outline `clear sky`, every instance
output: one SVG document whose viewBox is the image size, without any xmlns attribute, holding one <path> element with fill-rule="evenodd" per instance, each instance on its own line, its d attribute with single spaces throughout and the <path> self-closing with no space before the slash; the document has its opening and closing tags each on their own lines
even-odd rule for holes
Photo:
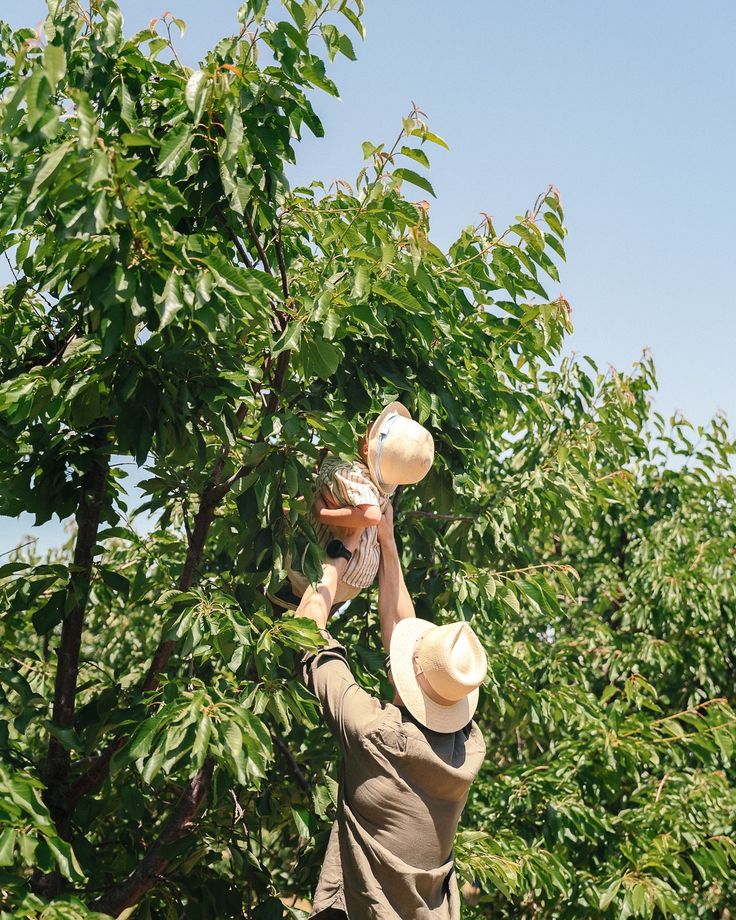
<svg viewBox="0 0 736 920">
<path fill-rule="evenodd" d="M 515 0 L 460 0 L 451 6 L 438 0 L 366 0 L 367 41 L 355 40 L 358 62 L 336 61 L 331 72 L 343 95 L 339 102 L 319 93 L 315 98 L 327 132 L 323 140 L 305 139 L 294 180 L 354 178 L 361 164 L 360 141 L 392 139 L 412 99 L 428 114 L 431 127 L 449 142 L 451 150 L 433 153 L 432 182 L 439 198 L 431 206 L 433 236 L 442 244 L 486 210 L 500 227 L 526 209 L 550 181 L 561 189 L 569 235 L 561 289 L 572 305 L 576 330 L 567 347 L 625 370 L 647 345 L 654 353 L 661 385 L 657 408 L 665 414 L 680 409 L 695 422 L 704 422 L 720 408 L 736 419 L 736 297 L 732 286 L 736 231 L 736 188 L 732 175 L 736 158 L 736 66 L 733 55 L 736 20 L 735 0 L 713 0 L 697 5 L 688 0 L 617 0 L 612 4 L 585 0 Z M 179 45 L 185 62 L 194 66 L 205 49 L 234 28 L 238 0 L 168 0 L 172 12 L 188 21 L 188 32 Z M 45 11 L 43 0 L 0 0 L 0 16 L 15 26 L 38 23 Z M 129 33 L 164 11 L 155 0 L 121 0 Z M 29 531 L 28 524 L 0 519 L 0 553 Z M 61 529 L 49 527 L 45 542 L 57 540 Z"/>
</svg>

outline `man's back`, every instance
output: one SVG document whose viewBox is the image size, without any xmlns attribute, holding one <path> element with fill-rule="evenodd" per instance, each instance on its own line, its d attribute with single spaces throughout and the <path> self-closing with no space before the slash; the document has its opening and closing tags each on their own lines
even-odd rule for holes
<svg viewBox="0 0 736 920">
<path fill-rule="evenodd" d="M 474 722 L 457 732 L 434 733 L 417 722 L 405 708 L 376 700 L 357 685 L 348 666 L 344 649 L 333 641 L 315 655 L 304 657 L 304 682 L 319 697 L 326 720 L 339 741 L 344 756 L 338 818 L 333 828 L 314 904 L 314 917 L 329 909 L 344 910 L 351 920 L 401 918 L 456 920 L 459 915 L 459 898 L 454 874 L 453 843 L 458 823 L 471 784 L 479 770 L 486 750 L 481 734 Z"/>
</svg>

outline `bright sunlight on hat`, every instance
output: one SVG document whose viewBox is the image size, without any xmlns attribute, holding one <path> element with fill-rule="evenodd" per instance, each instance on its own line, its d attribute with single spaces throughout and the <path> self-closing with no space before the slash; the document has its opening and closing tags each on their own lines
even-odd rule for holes
<svg viewBox="0 0 736 920">
<path fill-rule="evenodd" d="M 391 674 L 397 691 L 404 705 L 417 720 L 432 731 L 450 733 L 463 728 L 472 718 L 478 703 L 479 687 L 485 678 L 487 671 L 487 657 L 473 629 L 465 621 L 439 626 L 420 618 L 407 618 L 399 621 L 394 628 L 390 648 Z"/>
<path fill-rule="evenodd" d="M 400 402 L 391 402 L 382 412 L 372 427 L 368 439 L 368 466 L 373 479 L 383 493 L 388 494 L 399 484 L 414 484 L 422 480 L 431 467 L 434 456 L 434 442 L 429 431 L 411 418 L 407 409 Z"/>
</svg>

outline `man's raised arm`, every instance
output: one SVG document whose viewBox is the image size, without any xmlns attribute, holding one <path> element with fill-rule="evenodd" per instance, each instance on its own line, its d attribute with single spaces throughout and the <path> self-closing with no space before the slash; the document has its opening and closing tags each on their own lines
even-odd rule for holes
<svg viewBox="0 0 736 920">
<path fill-rule="evenodd" d="M 378 606 L 380 621 L 382 642 L 387 654 L 389 653 L 392 633 L 395 625 L 402 619 L 416 616 L 413 603 L 406 587 L 395 541 L 393 523 L 393 509 L 390 503 L 378 526 L 378 536 L 380 551 Z"/>
</svg>

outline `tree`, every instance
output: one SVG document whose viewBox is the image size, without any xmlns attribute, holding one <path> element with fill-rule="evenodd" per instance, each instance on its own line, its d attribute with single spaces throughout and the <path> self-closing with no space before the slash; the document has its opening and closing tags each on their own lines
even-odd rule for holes
<svg viewBox="0 0 736 920">
<path fill-rule="evenodd" d="M 368 417 L 398 396 L 435 434 L 438 457 L 431 477 L 399 498 L 403 550 L 420 616 L 471 618 L 491 649 L 492 674 L 481 715 L 492 755 L 474 793 L 458 848 L 462 871 L 480 879 L 494 915 L 651 915 L 654 910 L 696 917 L 729 903 L 728 888 L 716 891 L 733 855 L 732 684 L 733 595 L 727 587 L 733 537 L 732 445 L 719 422 L 689 468 L 671 471 L 656 451 L 684 430 L 648 432 L 651 369 L 595 379 L 576 363 L 555 364 L 571 322 L 565 299 L 551 299 L 544 285 L 557 281 L 565 234 L 560 198 L 552 188 L 502 234 L 486 218 L 444 251 L 430 241 L 429 206 L 412 191 L 430 195 L 428 149 L 444 143 L 413 107 L 392 144 L 363 144 L 365 163 L 355 182 L 290 189 L 284 173 L 303 129 L 322 134 L 310 93 L 337 93 L 320 54 L 355 56 L 346 28 L 362 36 L 360 1 L 284 2 L 281 20 L 269 20 L 264 0 L 243 3 L 238 34 L 221 40 L 195 71 L 180 63 L 171 32 L 184 26 L 169 14 L 128 39 L 114 0 L 94 0 L 89 14 L 74 3 L 51 0 L 42 35 L 1 26 L 0 236 L 15 277 L 0 298 L 0 512 L 75 518 L 69 550 L 49 560 L 21 554 L 0 570 L 2 667 L 0 887 L 8 916 L 83 917 L 135 910 L 135 916 L 298 917 L 277 896 L 309 891 L 318 868 L 336 795 L 336 756 L 309 695 L 294 677 L 295 655 L 317 641 L 308 622 L 275 615 L 264 595 L 279 579 L 296 531 L 305 529 L 312 467 L 326 449 L 349 457 Z M 339 626 L 361 681 L 377 693 L 383 688 L 374 605 L 370 596 L 354 603 Z M 131 460 L 146 470 L 141 507 L 127 508 L 123 468 Z M 703 627 L 685 641 L 659 634 L 689 622 L 696 608 Z M 321 561 L 313 544 L 308 566 L 315 575 Z"/>
</svg>

